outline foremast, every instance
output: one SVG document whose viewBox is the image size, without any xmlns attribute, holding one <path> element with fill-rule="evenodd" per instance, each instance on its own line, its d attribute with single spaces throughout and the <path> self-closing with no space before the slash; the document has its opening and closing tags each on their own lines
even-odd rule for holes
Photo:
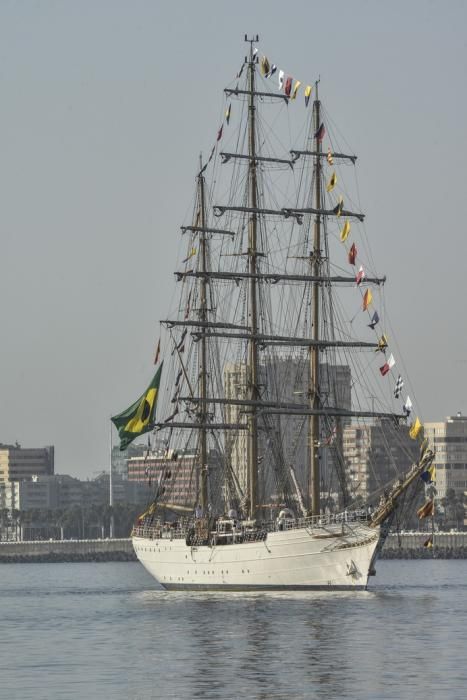
<svg viewBox="0 0 467 700">
<path fill-rule="evenodd" d="M 319 409 L 320 405 L 319 382 L 319 358 L 320 322 L 319 312 L 320 298 L 320 282 L 315 280 L 312 284 L 312 317 L 311 321 L 312 329 L 312 340 L 317 344 L 310 346 L 310 407 L 314 412 L 310 417 L 310 499 L 312 515 L 320 514 L 320 474 L 319 451 L 320 425 Z M 312 276 L 318 279 L 321 275 L 321 207 L 321 141 L 319 137 L 320 119 L 320 103 L 318 97 L 318 83 L 315 83 L 315 98 L 313 104 L 314 149 L 315 153 L 313 167 L 313 191 L 314 207 L 317 212 L 314 219 L 313 247 L 311 258 Z"/>
<path fill-rule="evenodd" d="M 247 394 L 250 401 L 254 402 L 259 400 L 258 385 L 258 341 L 256 337 L 258 333 L 257 310 L 257 228 L 257 185 L 255 124 L 256 110 L 255 87 L 255 74 L 256 52 L 253 48 L 253 44 L 259 40 L 257 34 L 255 38 L 249 39 L 245 35 L 245 40 L 250 43 L 250 51 L 248 59 L 248 154 L 249 158 L 248 181 L 248 206 L 253 210 L 249 219 L 248 234 L 248 269 L 251 276 L 249 280 L 249 314 L 248 325 L 252 336 L 248 342 L 247 379 Z M 257 409 L 252 404 L 248 417 L 248 447 L 247 451 L 248 467 L 248 507 L 250 520 L 256 519 L 258 498 L 258 432 Z"/>
</svg>

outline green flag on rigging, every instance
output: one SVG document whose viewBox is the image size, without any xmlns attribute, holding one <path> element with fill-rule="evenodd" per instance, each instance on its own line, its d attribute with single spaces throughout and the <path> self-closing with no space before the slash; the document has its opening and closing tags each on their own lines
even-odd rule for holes
<svg viewBox="0 0 467 700">
<path fill-rule="evenodd" d="M 141 397 L 127 409 L 121 413 L 111 418 L 111 420 L 117 429 L 120 439 L 120 450 L 126 449 L 131 442 L 137 437 L 151 430 L 154 419 L 159 390 L 160 380 L 163 363 L 161 363 L 153 379 L 148 387 Z"/>
</svg>

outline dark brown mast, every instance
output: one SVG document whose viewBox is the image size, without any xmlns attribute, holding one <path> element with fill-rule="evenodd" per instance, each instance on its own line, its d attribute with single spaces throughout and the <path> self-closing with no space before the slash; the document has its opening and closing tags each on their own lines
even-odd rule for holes
<svg viewBox="0 0 467 700">
<path fill-rule="evenodd" d="M 199 438 L 199 463 L 200 485 L 200 505 L 205 513 L 208 506 L 208 462 L 207 439 L 207 417 L 206 413 L 207 407 L 207 341 L 205 332 L 202 332 L 200 338 L 199 393 L 204 402 L 200 404 L 199 419 L 200 423 Z M 204 187 L 205 183 L 202 171 L 202 164 L 200 158 L 200 172 L 198 176 L 198 193 L 200 221 L 199 243 L 200 249 L 199 253 L 200 271 L 205 274 L 200 278 L 200 296 L 199 319 L 201 323 L 207 323 L 207 289 L 208 279 L 206 275 L 207 267 L 206 232 L 206 216 Z"/>
<path fill-rule="evenodd" d="M 312 515 L 320 514 L 320 472 L 319 455 L 320 421 L 318 413 L 314 413 L 310 419 L 310 487 L 311 491 L 310 498 Z M 314 149 L 313 188 L 314 208 L 319 211 L 321 207 L 321 141 L 319 137 L 320 119 L 320 103 L 318 97 L 318 81 L 315 85 L 315 98 L 313 104 Z M 317 412 L 320 406 L 319 383 L 319 345 L 310 346 L 310 408 Z M 321 274 L 321 213 L 316 213 L 314 221 L 313 250 L 311 259 L 312 275 L 318 278 Z M 317 280 L 312 285 L 312 339 L 316 342 L 320 339 L 319 315 L 320 293 L 320 284 Z"/>
<path fill-rule="evenodd" d="M 255 71 L 256 55 L 253 49 L 253 44 L 258 41 L 258 34 L 255 38 L 249 39 L 245 36 L 245 40 L 250 43 L 250 51 L 248 65 L 249 75 L 248 84 L 249 92 L 248 111 L 249 177 L 248 204 L 253 210 L 250 216 L 248 234 L 248 266 L 249 272 L 252 276 L 249 280 L 249 327 L 252 335 L 257 335 L 258 331 L 257 320 L 257 281 L 256 277 L 257 269 L 257 212 L 257 188 L 255 122 L 256 111 L 255 98 Z M 248 421 L 248 474 L 249 516 L 252 520 L 256 518 L 258 496 L 258 433 L 256 407 L 251 406 Z M 248 345 L 247 383 L 248 387 L 247 393 L 250 401 L 257 401 L 259 397 L 258 392 L 258 342 L 256 338 L 250 338 Z"/>
</svg>

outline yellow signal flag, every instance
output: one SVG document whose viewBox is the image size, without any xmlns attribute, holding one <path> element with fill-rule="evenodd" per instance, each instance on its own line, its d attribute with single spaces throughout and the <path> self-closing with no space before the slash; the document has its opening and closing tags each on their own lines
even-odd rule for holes
<svg viewBox="0 0 467 700">
<path fill-rule="evenodd" d="M 327 160 L 328 164 L 332 166 L 333 164 L 333 157 L 330 147 L 328 150 L 327 156 Z"/>
<path fill-rule="evenodd" d="M 304 92 L 305 101 L 305 105 L 307 108 L 309 101 L 312 91 L 312 86 L 308 85 L 307 85 Z"/>
<path fill-rule="evenodd" d="M 261 60 L 260 67 L 262 75 L 265 76 L 269 72 L 270 68 L 270 64 L 268 58 L 264 55 Z"/>
<path fill-rule="evenodd" d="M 335 172 L 333 172 L 328 183 L 326 187 L 326 189 L 328 193 L 332 191 L 336 185 L 337 181 L 337 178 Z"/>
<path fill-rule="evenodd" d="M 351 228 L 350 221 L 346 220 L 342 229 L 340 233 L 340 241 L 345 242 L 350 232 Z"/>
<path fill-rule="evenodd" d="M 436 467 L 433 463 L 428 469 L 427 471 L 429 472 L 431 479 L 432 482 L 436 482 Z"/>
<path fill-rule="evenodd" d="M 291 98 L 292 100 L 296 99 L 297 94 L 300 86 L 301 85 L 301 81 L 296 80 L 295 84 L 294 85 L 292 94 Z"/>
<path fill-rule="evenodd" d="M 379 340 L 378 343 L 378 347 L 375 352 L 381 351 L 382 353 L 388 346 L 388 339 L 386 335 L 387 334 L 383 334 Z"/>
<path fill-rule="evenodd" d="M 409 431 L 409 435 L 411 439 L 416 440 L 423 428 L 423 426 L 418 417 L 417 416 Z"/>
<path fill-rule="evenodd" d="M 371 303 L 372 303 L 372 298 L 373 300 L 371 289 L 367 289 L 365 292 L 363 299 L 363 311 L 366 311 Z"/>
</svg>

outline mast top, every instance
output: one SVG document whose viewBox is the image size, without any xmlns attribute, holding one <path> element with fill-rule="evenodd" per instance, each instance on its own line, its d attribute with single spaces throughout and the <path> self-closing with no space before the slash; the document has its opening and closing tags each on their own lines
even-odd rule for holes
<svg viewBox="0 0 467 700">
<path fill-rule="evenodd" d="M 253 63 L 258 60 L 257 57 L 258 49 L 253 47 L 254 44 L 259 42 L 259 38 L 258 34 L 254 35 L 250 38 L 246 33 L 244 36 L 244 41 L 250 44 L 250 49 L 249 58 L 245 56 L 245 63 Z"/>
<path fill-rule="evenodd" d="M 318 76 L 318 78 L 315 82 L 315 102 L 319 102 L 318 90 L 318 86 L 320 82 L 320 76 Z"/>
</svg>

